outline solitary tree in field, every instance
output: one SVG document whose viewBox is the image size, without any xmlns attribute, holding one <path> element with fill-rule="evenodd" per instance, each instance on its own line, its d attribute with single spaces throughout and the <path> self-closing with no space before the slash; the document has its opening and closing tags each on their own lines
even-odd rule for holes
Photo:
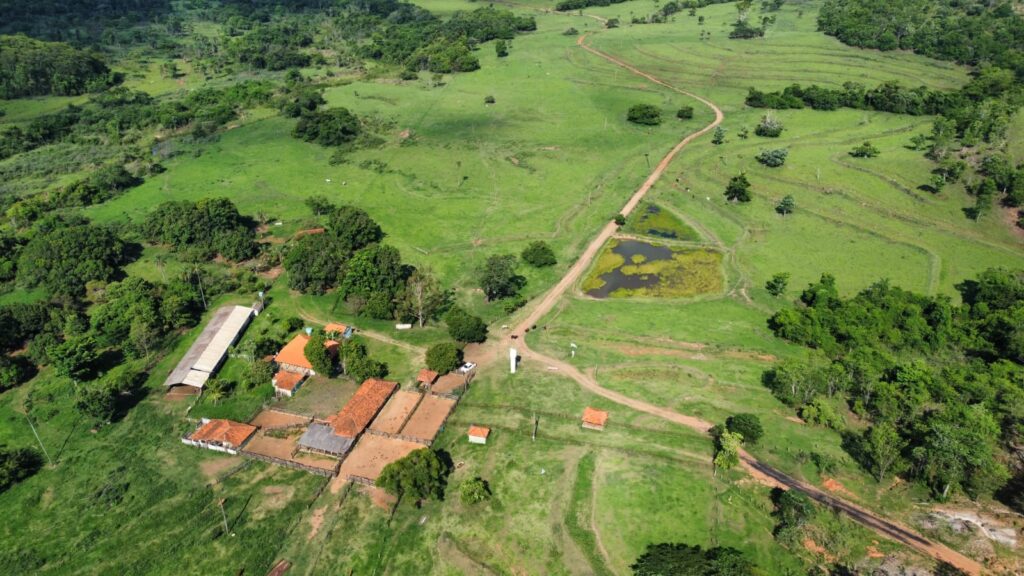
<svg viewBox="0 0 1024 576">
<path fill-rule="evenodd" d="M 720 126 L 715 129 L 712 140 L 712 144 L 717 145 L 722 145 L 725 141 L 725 130 Z"/>
<path fill-rule="evenodd" d="M 794 211 L 795 207 L 795 199 L 790 195 L 788 195 L 782 199 L 782 200 L 775 208 L 776 212 L 784 216 L 790 214 Z"/>
<path fill-rule="evenodd" d="M 692 119 L 694 116 L 694 108 L 691 106 L 683 106 L 678 110 L 676 115 L 678 119 L 684 120 L 688 119 Z"/>
<path fill-rule="evenodd" d="M 718 437 L 718 450 L 713 461 L 715 477 L 719 469 L 728 469 L 736 466 L 739 462 L 739 453 L 740 447 L 743 441 L 743 437 L 740 433 L 723 430 Z"/>
<path fill-rule="evenodd" d="M 495 44 L 495 49 L 497 57 L 502 58 L 508 56 L 508 49 L 507 42 L 503 39 L 498 39 Z"/>
<path fill-rule="evenodd" d="M 849 152 L 850 156 L 858 158 L 872 158 L 877 157 L 880 153 L 879 149 L 870 142 L 866 141 Z"/>
<path fill-rule="evenodd" d="M 463 503 L 471 505 L 489 500 L 491 496 L 491 492 L 487 481 L 479 477 L 476 477 L 463 483 L 460 487 L 460 496 Z"/>
<path fill-rule="evenodd" d="M 516 268 L 517 258 L 513 255 L 494 255 L 489 257 L 479 272 L 480 285 L 488 301 L 514 296 L 525 283 L 525 278 L 517 274 Z"/>
<path fill-rule="evenodd" d="M 728 200 L 734 202 L 750 202 L 751 198 L 750 190 L 751 185 L 745 174 L 742 173 L 730 179 L 724 194 Z"/>
<path fill-rule="evenodd" d="M 788 282 L 790 275 L 787 273 L 776 273 L 772 278 L 767 281 L 765 287 L 772 296 L 778 297 L 784 294 L 788 286 Z"/>
<path fill-rule="evenodd" d="M 546 242 L 540 241 L 534 241 L 525 248 L 521 255 L 523 260 L 532 266 L 537 268 L 551 266 L 557 262 L 554 252 Z"/>
</svg>

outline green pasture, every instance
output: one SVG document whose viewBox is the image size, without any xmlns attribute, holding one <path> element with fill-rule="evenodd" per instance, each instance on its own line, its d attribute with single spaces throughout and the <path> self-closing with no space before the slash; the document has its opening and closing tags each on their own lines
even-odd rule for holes
<svg viewBox="0 0 1024 576">
<path fill-rule="evenodd" d="M 740 472 L 726 472 L 712 478 L 709 441 L 693 433 L 604 402 L 529 364 L 516 376 L 482 378 L 474 384 L 436 444 L 449 453 L 455 466 L 446 500 L 417 506 L 401 501 L 389 523 L 387 510 L 375 508 L 358 488 L 336 495 L 326 493 L 303 518 L 282 555 L 292 561 L 297 575 L 333 574 L 338 571 L 435 574 L 506 573 L 512 566 L 527 573 L 564 574 L 622 574 L 650 542 L 674 541 L 740 547 L 769 574 L 785 574 L 787 569 L 800 569 L 805 552 L 778 547 L 771 534 L 774 523 L 767 488 L 741 480 Z M 458 485 L 478 475 L 488 481 L 494 496 L 488 503 L 465 506 L 457 496 Z M 586 404 L 611 409 L 611 421 L 604 433 L 581 429 L 577 418 Z M 493 430 L 487 446 L 470 445 L 463 434 L 470 423 L 489 425 Z M 850 550 L 850 557 L 862 557 L 871 536 L 856 527 L 840 524 L 860 548 Z M 314 533 L 312 526 L 319 509 L 327 510 L 326 519 Z M 531 439 L 533 411 L 540 417 L 537 439 Z"/>
</svg>

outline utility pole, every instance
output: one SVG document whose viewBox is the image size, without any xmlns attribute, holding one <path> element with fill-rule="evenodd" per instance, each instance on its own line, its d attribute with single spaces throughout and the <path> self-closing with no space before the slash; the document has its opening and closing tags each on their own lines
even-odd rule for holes
<svg viewBox="0 0 1024 576">
<path fill-rule="evenodd" d="M 222 498 L 218 500 L 218 504 L 222 513 L 222 517 L 224 526 L 224 533 L 228 535 L 229 531 L 228 524 L 224 507 L 225 500 L 226 499 Z"/>
<path fill-rule="evenodd" d="M 645 153 L 644 155 L 646 160 L 648 170 L 649 168 L 650 170 L 651 165 L 650 167 L 649 153 Z"/>
<path fill-rule="evenodd" d="M 537 416 L 535 412 L 533 416 L 534 424 L 532 436 L 532 441 L 534 441 L 535 442 L 538 429 L 539 421 L 538 417 Z"/>
<path fill-rule="evenodd" d="M 31 419 L 27 413 L 25 413 L 26 420 L 27 420 L 33 432 L 35 437 L 48 461 L 51 466 L 55 465 L 54 464 L 45 447 Z"/>
</svg>

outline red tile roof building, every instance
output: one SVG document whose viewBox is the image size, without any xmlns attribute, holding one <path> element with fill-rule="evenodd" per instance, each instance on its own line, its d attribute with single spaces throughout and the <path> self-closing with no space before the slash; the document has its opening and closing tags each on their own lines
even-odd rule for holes
<svg viewBox="0 0 1024 576">
<path fill-rule="evenodd" d="M 204 422 L 190 435 L 181 440 L 187 444 L 227 452 L 233 454 L 237 453 L 237 449 L 241 448 L 257 430 L 255 426 L 224 419 L 211 419 Z"/>
<path fill-rule="evenodd" d="M 596 409 L 590 407 L 586 407 L 583 413 L 582 422 L 582 426 L 585 428 L 597 430 L 603 430 L 608 419 L 608 412 Z"/>
<path fill-rule="evenodd" d="M 293 396 L 303 382 L 305 375 L 301 373 L 279 370 L 274 376 L 272 382 L 276 393 L 289 397 Z"/>
<path fill-rule="evenodd" d="M 309 340 L 310 336 L 304 333 L 300 333 L 289 342 L 275 355 L 274 360 L 285 371 L 297 372 L 309 375 L 314 375 L 315 373 L 311 364 L 306 357 L 304 351 L 306 344 Z M 327 340 L 324 345 L 332 354 L 336 354 L 339 346 L 338 342 L 331 340 Z"/>
<path fill-rule="evenodd" d="M 473 425 L 469 429 L 467 434 L 469 442 L 477 444 L 485 444 L 490 433 L 490 429 L 486 427 Z"/>
<path fill-rule="evenodd" d="M 423 369 L 419 371 L 417 378 L 417 382 L 428 386 L 433 384 L 439 376 L 437 372 L 427 369 Z"/>
<path fill-rule="evenodd" d="M 376 379 L 365 380 L 355 394 L 338 413 L 326 419 L 336 435 L 353 438 L 359 436 L 377 415 L 390 397 L 398 387 L 398 383 Z"/>
</svg>

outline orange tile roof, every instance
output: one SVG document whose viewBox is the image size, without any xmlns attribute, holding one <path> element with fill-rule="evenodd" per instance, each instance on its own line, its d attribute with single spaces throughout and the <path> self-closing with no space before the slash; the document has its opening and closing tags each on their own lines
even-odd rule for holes
<svg viewBox="0 0 1024 576">
<path fill-rule="evenodd" d="M 283 390 L 292 391 L 303 381 L 305 375 L 298 373 L 285 371 L 281 370 L 276 373 L 273 378 L 273 382 L 275 387 Z"/>
<path fill-rule="evenodd" d="M 486 439 L 489 435 L 490 429 L 486 427 L 473 425 L 468 429 L 468 435 L 472 437 L 481 437 Z"/>
<path fill-rule="evenodd" d="M 354 437 L 359 435 L 369 424 L 381 409 L 398 386 L 396 382 L 374 379 L 365 380 L 355 394 L 338 413 L 328 418 L 328 422 L 332 427 L 336 435 L 347 437 Z"/>
<path fill-rule="evenodd" d="M 256 432 L 257 428 L 251 425 L 223 419 L 211 419 L 191 434 L 190 439 L 198 441 L 217 443 L 232 447 L 239 447 L 251 436 Z"/>
<path fill-rule="evenodd" d="M 337 323 L 328 323 L 324 328 L 325 333 L 330 333 L 334 332 L 339 334 L 343 334 L 347 331 L 349 327 L 345 324 Z"/>
<path fill-rule="evenodd" d="M 433 384 L 437 379 L 439 375 L 437 372 L 426 369 L 421 369 L 418 374 L 417 378 L 417 382 L 428 384 Z"/>
<path fill-rule="evenodd" d="M 583 423 L 598 426 L 604 426 L 606 423 L 609 415 L 606 411 L 595 409 L 590 407 L 586 407 L 583 413 Z"/>
<path fill-rule="evenodd" d="M 304 333 L 300 333 L 284 346 L 274 357 L 275 362 L 296 366 L 310 370 L 314 369 L 307 359 L 304 352 L 304 348 L 310 337 Z M 325 347 L 334 354 L 337 350 L 338 346 L 338 342 L 328 339 L 325 343 Z"/>
</svg>

